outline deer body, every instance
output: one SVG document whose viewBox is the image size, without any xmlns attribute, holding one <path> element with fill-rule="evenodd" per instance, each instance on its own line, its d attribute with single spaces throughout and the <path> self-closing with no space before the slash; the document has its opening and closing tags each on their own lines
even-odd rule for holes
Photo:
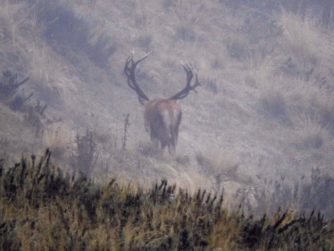
<svg viewBox="0 0 334 251">
<path fill-rule="evenodd" d="M 170 153 L 175 151 L 175 149 L 178 137 L 179 128 L 181 121 L 182 117 L 182 113 L 180 105 L 174 100 L 171 100 L 158 98 L 145 103 L 145 109 L 144 113 L 145 127 L 146 131 L 150 134 L 151 140 L 161 147 L 163 149 L 167 146 Z"/>
<path fill-rule="evenodd" d="M 124 72 L 127 77 L 128 86 L 136 92 L 140 103 L 144 106 L 144 113 L 145 129 L 149 134 L 152 141 L 163 149 L 167 146 L 170 153 L 174 153 L 176 147 L 182 115 L 181 107 L 176 101 L 186 97 L 191 90 L 195 91 L 195 88 L 200 85 L 197 76 L 195 78 L 195 83 L 191 85 L 193 74 L 190 66 L 183 66 L 187 77 L 187 82 L 185 87 L 180 91 L 171 97 L 169 98 L 157 98 L 150 100 L 145 94 L 139 86 L 136 80 L 135 73 L 136 66 L 148 56 L 148 55 L 136 61 L 134 61 L 132 57 L 128 58 L 124 68 Z"/>
</svg>

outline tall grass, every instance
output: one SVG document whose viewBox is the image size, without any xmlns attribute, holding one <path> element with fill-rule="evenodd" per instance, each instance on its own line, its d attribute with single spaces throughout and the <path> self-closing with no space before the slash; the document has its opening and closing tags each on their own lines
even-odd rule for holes
<svg viewBox="0 0 334 251">
<path fill-rule="evenodd" d="M 20 162 L 9 168 L 0 163 L 0 246 L 2 250 L 206 250 L 216 248 L 227 250 L 333 250 L 333 222 L 327 222 L 321 215 L 314 212 L 307 216 L 294 212 L 278 212 L 272 217 L 263 216 L 260 220 L 243 214 L 241 210 L 229 211 L 222 208 L 223 196 L 209 193 L 205 190 L 198 190 L 193 196 L 185 190 L 177 189 L 175 185 L 169 185 L 165 179 L 148 189 L 126 185 L 121 185 L 114 179 L 104 185 L 94 184 L 84 176 L 70 176 L 50 163 L 51 152 L 47 150 L 44 156 L 39 159 L 32 155 L 30 159 L 22 158 Z"/>
</svg>

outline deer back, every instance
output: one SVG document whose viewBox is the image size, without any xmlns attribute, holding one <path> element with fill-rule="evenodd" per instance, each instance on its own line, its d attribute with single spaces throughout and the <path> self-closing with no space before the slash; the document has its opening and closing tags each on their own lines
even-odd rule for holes
<svg viewBox="0 0 334 251">
<path fill-rule="evenodd" d="M 145 110 L 144 114 L 145 122 L 145 129 L 149 132 L 152 139 L 158 139 L 162 145 L 175 145 L 177 140 L 179 126 L 181 121 L 181 116 L 182 114 L 180 105 L 174 100 L 164 99 L 155 99 L 150 101 L 145 104 Z"/>
</svg>

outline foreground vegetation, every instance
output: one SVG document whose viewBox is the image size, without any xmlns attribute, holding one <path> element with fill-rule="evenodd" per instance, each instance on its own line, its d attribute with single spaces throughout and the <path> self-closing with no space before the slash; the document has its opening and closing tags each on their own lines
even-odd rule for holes
<svg viewBox="0 0 334 251">
<path fill-rule="evenodd" d="M 170 185 L 164 180 L 148 189 L 135 188 L 130 185 L 121 185 L 114 179 L 104 185 L 95 184 L 82 175 L 72 176 L 64 173 L 50 162 L 51 153 L 47 150 L 44 156 L 38 160 L 33 156 L 29 159 L 22 158 L 21 162 L 10 168 L 4 166 L 4 161 L 0 161 L 0 250 L 216 250 L 334 250 L 334 224 L 325 220 L 322 215 L 314 212 L 306 216 L 292 211 L 278 212 L 273 216 L 257 219 L 243 214 L 241 209 L 230 212 L 222 208 L 223 196 L 211 194 L 200 190 L 194 195 Z"/>
</svg>

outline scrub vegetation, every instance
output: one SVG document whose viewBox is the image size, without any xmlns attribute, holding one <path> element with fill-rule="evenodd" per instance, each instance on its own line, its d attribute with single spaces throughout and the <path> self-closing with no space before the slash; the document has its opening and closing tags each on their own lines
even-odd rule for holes
<svg viewBox="0 0 334 251">
<path fill-rule="evenodd" d="M 145 189 L 131 185 L 120 185 L 116 179 L 112 179 L 104 185 L 96 184 L 82 175 L 71 176 L 49 162 L 51 154 L 48 149 L 43 157 L 22 158 L 14 167 L 7 168 L 0 164 L 0 246 L 2 250 L 215 250 L 334 250 L 334 222 L 328 221 L 319 213 L 313 211 L 306 215 L 301 215 L 297 212 L 280 210 L 271 216 L 264 216 L 259 219 L 244 215 L 241 210 L 229 211 L 221 207 L 224 199 L 222 194 L 213 194 L 200 189 L 193 195 L 184 190 L 168 184 L 166 180 L 153 184 L 151 188 Z"/>
</svg>

